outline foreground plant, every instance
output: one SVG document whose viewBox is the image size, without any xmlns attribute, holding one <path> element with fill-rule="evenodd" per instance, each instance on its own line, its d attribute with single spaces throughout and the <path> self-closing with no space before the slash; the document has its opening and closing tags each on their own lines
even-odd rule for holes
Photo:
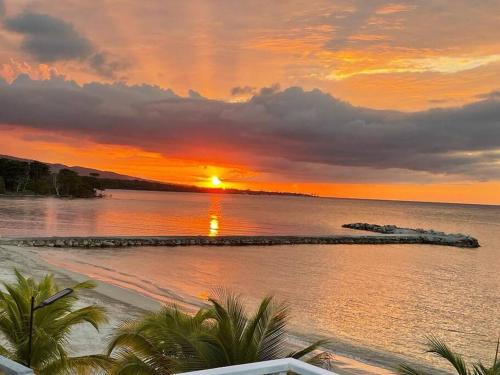
<svg viewBox="0 0 500 375">
<path fill-rule="evenodd" d="M 108 361 L 105 356 L 95 355 L 74 357 L 68 354 L 68 344 L 70 332 L 74 326 L 85 323 L 90 324 L 97 330 L 102 323 L 106 322 L 105 312 L 101 307 L 91 306 L 75 309 L 75 305 L 78 299 L 78 291 L 96 287 L 92 282 L 85 282 L 73 286 L 74 293 L 36 311 L 34 317 L 33 342 L 31 356 L 31 366 L 35 373 L 41 375 L 51 375 L 77 373 L 83 374 L 107 367 Z M 35 305 L 60 291 L 51 274 L 46 276 L 38 283 L 32 278 L 26 278 L 16 270 L 16 283 L 3 283 L 5 291 L 0 293 L 0 342 L 6 345 L 0 345 L 0 354 L 20 363 L 28 365 L 29 347 L 29 320 L 31 307 L 31 297 L 35 296 Z"/>
<path fill-rule="evenodd" d="M 285 305 L 275 303 L 272 297 L 265 297 L 252 317 L 248 315 L 240 297 L 226 292 L 220 292 L 217 298 L 209 299 L 210 306 L 199 310 L 195 315 L 185 313 L 175 306 L 166 306 L 159 312 L 146 315 L 142 320 L 123 325 L 109 345 L 109 353 L 115 359 L 111 374 L 120 375 L 132 374 L 139 375 L 161 375 L 255 362 L 290 357 L 301 359 L 308 357 L 308 361 L 318 365 L 325 364 L 329 361 L 329 356 L 324 353 L 314 355 L 315 351 L 327 341 L 321 340 L 296 352 L 287 352 L 287 336 L 288 310 Z"/>
<path fill-rule="evenodd" d="M 498 360 L 499 342 L 497 342 L 496 352 L 494 361 L 492 367 L 487 367 L 480 362 L 470 365 L 467 364 L 461 355 L 454 352 L 443 342 L 434 336 L 431 336 L 427 338 L 428 340 L 428 347 L 427 352 L 446 360 L 455 370 L 458 375 L 500 375 L 500 361 Z M 398 369 L 398 373 L 402 375 L 426 375 L 428 374 L 403 363 Z"/>
</svg>

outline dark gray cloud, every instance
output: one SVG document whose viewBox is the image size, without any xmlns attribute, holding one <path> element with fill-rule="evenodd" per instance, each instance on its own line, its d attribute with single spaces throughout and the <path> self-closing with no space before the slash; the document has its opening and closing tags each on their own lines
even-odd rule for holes
<svg viewBox="0 0 500 375">
<path fill-rule="evenodd" d="M 190 89 L 188 91 L 188 97 L 192 99 L 207 99 L 203 96 L 198 92 L 194 90 Z"/>
<path fill-rule="evenodd" d="M 492 100 L 496 99 L 500 99 L 500 90 L 495 90 L 490 92 L 477 95 L 476 98 L 481 99 L 488 99 Z"/>
<path fill-rule="evenodd" d="M 5 20 L 5 26 L 8 30 L 22 34 L 24 38 L 22 42 L 21 48 L 26 52 L 42 62 L 52 62 L 60 60 L 83 59 L 91 55 L 93 48 L 91 42 L 86 38 L 78 33 L 71 24 L 49 15 L 27 11 Z"/>
<path fill-rule="evenodd" d="M 134 86 L 94 83 L 80 86 L 59 76 L 45 81 L 32 80 L 27 76 L 20 76 L 10 84 L 0 82 L 0 123 L 89 137 L 100 143 L 131 145 L 162 153 L 166 156 L 217 162 L 248 163 L 270 173 L 313 175 L 319 180 L 334 181 L 352 170 L 352 179 L 356 181 L 356 173 L 369 170 L 373 179 L 378 173 L 385 178 L 398 171 L 407 180 L 411 180 L 411 174 L 431 176 L 435 179 L 457 177 L 478 180 L 500 180 L 500 104 L 498 100 L 487 99 L 461 107 L 409 113 L 355 107 L 318 90 L 305 91 L 300 88 L 289 88 L 280 92 L 275 88 L 263 89 L 246 103 L 230 103 L 199 98 L 195 100 L 178 96 L 171 91 L 148 85 Z M 401 180 L 400 175 L 391 180 Z"/>
<path fill-rule="evenodd" d="M 76 60 L 84 61 L 91 69 L 101 76 L 110 79 L 123 79 L 117 75 L 129 66 L 129 62 L 112 55 L 104 51 L 99 51 L 90 40 L 76 30 L 72 24 L 50 15 L 28 11 L 24 11 L 4 21 L 4 27 L 8 30 L 23 35 L 21 49 L 38 61 L 47 63 L 59 61 Z M 0 0 L 0 18 L 2 15 L 2 0 Z"/>
<path fill-rule="evenodd" d="M 6 8 L 5 5 L 4 0 L 0 0 L 0 19 L 4 17 L 6 12 Z"/>
<path fill-rule="evenodd" d="M 444 104 L 450 101 L 449 99 L 430 99 L 429 98 L 428 103 L 440 105 L 438 104 Z"/>
<path fill-rule="evenodd" d="M 114 79 L 118 78 L 117 73 L 125 69 L 129 66 L 129 63 L 112 56 L 108 53 L 103 52 L 99 52 L 92 55 L 88 60 L 89 66 L 99 74 L 104 77 Z"/>
<path fill-rule="evenodd" d="M 230 93 L 232 96 L 251 95 L 255 94 L 257 92 L 257 88 L 249 86 L 239 86 L 231 88 Z"/>
</svg>

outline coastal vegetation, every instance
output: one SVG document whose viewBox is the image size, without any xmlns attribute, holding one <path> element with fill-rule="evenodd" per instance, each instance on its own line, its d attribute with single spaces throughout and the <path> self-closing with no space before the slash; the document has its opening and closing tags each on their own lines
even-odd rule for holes
<svg viewBox="0 0 500 375">
<path fill-rule="evenodd" d="M 439 339 L 433 336 L 427 337 L 428 343 L 428 348 L 426 352 L 443 359 L 447 361 L 450 366 L 456 371 L 457 375 L 500 375 L 500 362 L 498 358 L 499 345 L 500 341 L 497 341 L 496 351 L 493 363 L 490 367 L 484 364 L 479 361 L 471 365 L 467 364 L 462 355 L 455 352 L 445 343 Z M 429 375 L 429 373 L 424 371 L 419 370 L 406 364 L 401 364 L 398 369 L 398 373 L 401 375 Z"/>
<path fill-rule="evenodd" d="M 215 193 L 261 195 L 309 196 L 311 195 L 299 193 L 246 190 L 229 188 L 209 187 L 152 181 L 134 178 L 111 178 L 102 176 L 98 173 L 92 172 L 82 176 L 72 169 L 79 169 L 79 167 L 60 168 L 62 165 L 57 165 L 8 157 L 0 157 L 0 194 L 13 194 L 24 195 L 28 194 L 41 195 L 50 195 L 64 197 L 87 198 L 99 196 L 97 190 L 114 189 L 155 191 L 201 193 Z"/>
<path fill-rule="evenodd" d="M 47 164 L 36 161 L 27 161 L 4 158 L 0 158 L 0 194 L 19 194 L 24 195 L 28 194 L 39 195 L 54 195 L 60 197 L 67 197 L 88 198 L 97 196 L 97 190 L 102 190 L 102 186 L 97 176 L 81 176 L 77 173 L 71 170 L 63 168 L 56 172 L 52 172 Z"/>
<path fill-rule="evenodd" d="M 99 178 L 103 188 L 108 189 L 142 190 L 147 191 L 183 192 L 198 193 L 214 193 L 235 194 L 258 195 L 274 195 L 297 196 L 312 196 L 308 194 L 284 192 L 261 191 L 245 189 L 245 190 L 240 189 L 213 187 L 203 187 L 191 185 L 168 183 L 135 179 L 126 180 L 122 179 Z"/>
<path fill-rule="evenodd" d="M 109 345 L 109 351 L 114 363 L 110 373 L 114 375 L 137 374 L 169 374 L 290 357 L 298 359 L 305 359 L 314 364 L 325 366 L 329 361 L 329 356 L 323 352 L 316 354 L 317 349 L 327 342 L 323 340 L 296 351 L 287 351 L 287 327 L 289 316 L 288 306 L 278 303 L 271 297 L 264 298 L 253 315 L 248 315 L 241 297 L 221 290 L 215 298 L 209 298 L 209 306 L 202 308 L 194 315 L 187 314 L 175 306 L 166 306 L 159 312 L 147 314 L 143 319 L 125 324 L 121 327 Z"/>
<path fill-rule="evenodd" d="M 95 285 L 91 282 L 85 282 L 73 286 L 74 293 L 36 311 L 33 315 L 33 342 L 31 354 L 29 349 L 31 297 L 35 296 L 35 305 L 60 291 L 52 275 L 45 276 L 39 283 L 32 278 L 27 278 L 15 270 L 16 283 L 3 283 L 4 291 L 0 291 L 0 354 L 25 365 L 31 362 L 31 366 L 37 375 L 53 375 L 94 370 L 102 370 L 109 363 L 105 355 L 71 356 L 68 351 L 68 342 L 71 331 L 76 326 L 82 324 L 90 324 L 96 329 L 107 321 L 104 309 L 98 306 L 88 306 L 77 308 L 78 292 L 85 289 L 92 289 Z"/>
</svg>

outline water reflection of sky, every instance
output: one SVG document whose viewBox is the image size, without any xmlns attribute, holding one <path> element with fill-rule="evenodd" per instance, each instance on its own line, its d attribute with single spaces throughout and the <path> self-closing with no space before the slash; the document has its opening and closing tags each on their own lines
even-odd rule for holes
<svg viewBox="0 0 500 375">
<path fill-rule="evenodd" d="M 471 226 L 471 221 L 491 223 L 500 223 L 500 208 L 479 206 L 443 205 L 415 203 L 309 198 L 218 194 L 200 194 L 132 191 L 113 191 L 110 198 L 97 199 L 13 198 L 0 197 L 0 236 L 24 236 L 153 235 L 285 235 L 290 234 L 319 235 L 341 233 L 353 233 L 349 230 L 342 228 L 342 224 L 350 222 L 369 222 L 414 227 L 430 228 L 452 233 L 460 232 L 470 234 L 480 239 L 482 244 L 490 243 L 491 231 L 482 226 Z"/>
</svg>

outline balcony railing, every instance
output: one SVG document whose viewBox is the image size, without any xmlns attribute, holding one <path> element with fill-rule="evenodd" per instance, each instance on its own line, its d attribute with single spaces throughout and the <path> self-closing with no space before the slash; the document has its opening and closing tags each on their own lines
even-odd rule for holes
<svg viewBox="0 0 500 375">
<path fill-rule="evenodd" d="M 290 372 L 302 375 L 339 375 L 335 373 L 306 363 L 292 358 L 274 360 L 224 367 L 215 368 L 211 369 L 182 373 L 182 375 L 254 375 L 277 374 L 284 375 Z M 34 375 L 34 372 L 29 368 L 7 358 L 0 356 L 0 375 Z"/>
<path fill-rule="evenodd" d="M 182 373 L 177 375 L 253 375 L 276 374 L 284 375 L 290 372 L 302 375 L 338 375 L 335 373 L 292 358 L 286 358 L 284 359 L 273 360 L 223 367 Z"/>
<path fill-rule="evenodd" d="M 20 364 L 5 357 L 1 356 L 0 357 L 0 375 L 34 375 L 34 374 L 33 370 Z"/>
</svg>

